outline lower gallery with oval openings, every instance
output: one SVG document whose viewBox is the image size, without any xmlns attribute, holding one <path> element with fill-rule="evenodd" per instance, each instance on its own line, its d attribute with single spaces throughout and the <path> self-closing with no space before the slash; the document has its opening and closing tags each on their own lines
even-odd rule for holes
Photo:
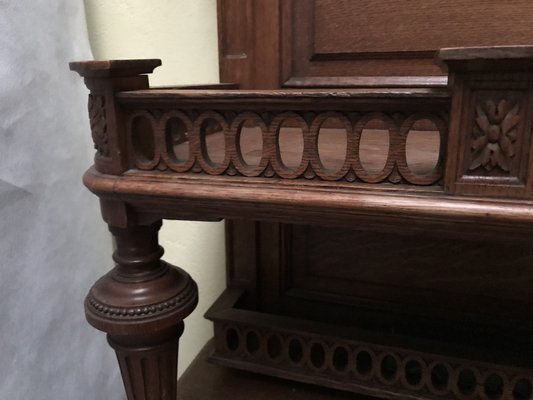
<svg viewBox="0 0 533 400">
<path fill-rule="evenodd" d="M 211 359 L 222 364 L 335 387 L 373 395 L 391 390 L 399 397 L 419 396 L 434 399 L 499 399 L 524 400 L 533 397 L 533 379 L 523 349 L 531 343 L 517 323 L 527 308 L 515 308 L 520 300 L 527 297 L 533 276 L 528 270 L 528 261 L 533 255 L 529 241 L 504 245 L 466 234 L 461 237 L 444 232 L 430 233 L 407 230 L 400 235 L 380 229 L 327 228 L 294 224 L 257 223 L 252 232 L 244 222 L 232 221 L 227 225 L 232 236 L 248 231 L 248 238 L 241 246 L 263 239 L 255 255 L 257 259 L 253 290 L 229 289 L 206 315 L 215 322 L 215 351 Z M 438 137 L 428 121 L 409 129 L 416 134 L 412 140 L 427 140 L 427 155 L 412 160 L 426 161 L 437 154 L 434 146 Z M 229 275 L 236 280 L 248 270 L 241 255 L 233 259 Z M 344 139 L 337 121 L 332 121 L 326 133 Z M 373 129 L 364 128 L 381 139 L 385 136 L 379 124 L 371 122 Z M 519 261 L 511 265 L 506 264 L 508 258 L 520 253 Z M 523 276 L 508 286 L 508 274 Z M 494 271 L 490 281 L 480 278 L 487 270 Z M 497 288 L 500 292 L 498 301 L 488 294 Z M 454 281 L 453 287 L 448 283 L 451 270 Z M 500 265 L 507 265 L 506 271 L 497 272 Z M 495 348 L 499 349 L 497 359 L 493 356 Z M 490 308 L 491 314 L 479 312 Z M 434 158 L 428 166 L 434 169 Z"/>
</svg>

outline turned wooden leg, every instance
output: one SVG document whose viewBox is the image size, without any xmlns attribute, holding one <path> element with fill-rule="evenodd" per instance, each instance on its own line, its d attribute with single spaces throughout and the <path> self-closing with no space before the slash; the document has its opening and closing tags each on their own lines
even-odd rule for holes
<svg viewBox="0 0 533 400">
<path fill-rule="evenodd" d="M 163 249 L 158 244 L 157 233 L 162 223 L 158 222 L 151 225 L 135 226 L 125 228 L 109 227 L 115 237 L 117 248 L 113 256 L 117 264 L 114 269 L 97 281 L 88 294 L 85 304 L 86 318 L 92 326 L 107 333 L 109 343 L 116 351 L 128 399 L 133 400 L 176 400 L 178 340 L 183 330 L 183 319 L 192 312 L 197 303 L 197 288 L 195 283 L 186 272 L 161 260 Z"/>
</svg>

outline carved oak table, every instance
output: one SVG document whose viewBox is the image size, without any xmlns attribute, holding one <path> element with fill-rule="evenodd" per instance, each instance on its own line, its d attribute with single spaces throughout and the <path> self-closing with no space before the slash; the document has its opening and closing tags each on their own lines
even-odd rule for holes
<svg viewBox="0 0 533 400">
<path fill-rule="evenodd" d="M 258 309 L 239 309 L 247 291 L 236 280 L 207 316 L 215 321 L 216 338 L 213 359 L 235 367 L 380 397 L 423 399 L 463 398 L 528 399 L 532 396 L 531 329 L 532 280 L 530 234 L 533 227 L 533 159 L 531 150 L 533 93 L 533 47 L 506 47 L 441 49 L 437 60 L 449 73 L 449 88 L 420 88 L 278 91 L 149 89 L 147 74 L 160 64 L 160 60 L 127 60 L 72 62 L 69 67 L 84 77 L 89 91 L 89 118 L 96 151 L 94 165 L 84 175 L 84 183 L 100 200 L 102 216 L 116 239 L 115 267 L 92 287 L 84 305 L 89 323 L 108 334 L 110 345 L 116 350 L 128 399 L 175 399 L 178 339 L 183 329 L 183 319 L 193 311 L 197 302 L 197 286 L 186 272 L 161 260 L 163 253 L 157 238 L 162 219 L 211 220 L 229 219 L 293 224 L 347 230 L 357 228 L 375 244 L 390 240 L 379 253 L 396 252 L 405 248 L 397 239 L 412 235 L 423 243 L 427 235 L 436 235 L 451 244 L 444 249 L 420 249 L 419 264 L 401 264 L 401 276 L 440 264 L 439 279 L 451 287 L 461 286 L 462 294 L 407 299 L 412 309 L 434 310 L 432 319 L 405 317 L 409 331 L 433 332 L 420 336 L 359 326 L 355 320 L 344 326 L 288 315 L 277 319 Z M 345 131 L 343 150 L 338 158 L 319 142 L 327 120 L 331 128 Z M 425 157 L 417 152 L 428 143 L 424 134 L 412 137 L 410 131 L 424 132 L 431 124 L 438 149 L 434 162 L 424 169 Z M 387 133 L 388 141 L 385 151 L 362 142 L 371 129 Z M 478 268 L 471 281 L 454 282 L 453 262 L 466 259 L 461 268 Z M 323 312 L 325 318 L 334 316 L 318 308 L 300 307 L 309 319 Z M 473 254 L 468 245 L 473 238 L 490 243 Z M 255 152 L 244 151 L 245 140 L 255 141 Z M 391 287 L 389 305 L 400 301 Z M 432 291 L 433 276 L 420 283 Z M 255 140 L 243 131 L 256 126 Z M 325 258 L 324 269 L 339 267 Z M 439 318 L 455 320 L 447 326 Z M 355 289 L 347 286 L 345 296 Z"/>
</svg>

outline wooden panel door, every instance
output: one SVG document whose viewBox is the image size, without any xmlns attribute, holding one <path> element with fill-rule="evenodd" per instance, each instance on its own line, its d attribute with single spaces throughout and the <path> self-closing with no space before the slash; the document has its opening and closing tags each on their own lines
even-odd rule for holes
<svg viewBox="0 0 533 400">
<path fill-rule="evenodd" d="M 242 88 L 257 89 L 273 89 L 277 87 L 430 86 L 446 85 L 446 80 L 432 60 L 437 49 L 445 47 L 531 44 L 533 40 L 533 3 L 527 0 L 448 0 L 263 0 L 219 0 L 219 23 L 221 78 L 225 81 L 239 82 Z"/>
</svg>

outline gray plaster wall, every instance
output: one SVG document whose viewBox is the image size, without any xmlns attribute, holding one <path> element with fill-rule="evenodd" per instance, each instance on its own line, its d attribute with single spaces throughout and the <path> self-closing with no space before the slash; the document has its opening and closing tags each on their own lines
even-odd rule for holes
<svg viewBox="0 0 533 400">
<path fill-rule="evenodd" d="M 80 78 L 68 70 L 67 61 L 91 58 L 82 1 L 62 0 L 0 0 L 0 400 L 37 400 L 124 399 L 124 393 L 113 353 L 106 344 L 105 335 L 89 327 L 83 316 L 83 299 L 90 285 L 111 266 L 111 241 L 105 225 L 100 218 L 97 199 L 81 185 L 81 176 L 91 162 L 93 152 L 87 120 L 87 92 Z"/>
</svg>

